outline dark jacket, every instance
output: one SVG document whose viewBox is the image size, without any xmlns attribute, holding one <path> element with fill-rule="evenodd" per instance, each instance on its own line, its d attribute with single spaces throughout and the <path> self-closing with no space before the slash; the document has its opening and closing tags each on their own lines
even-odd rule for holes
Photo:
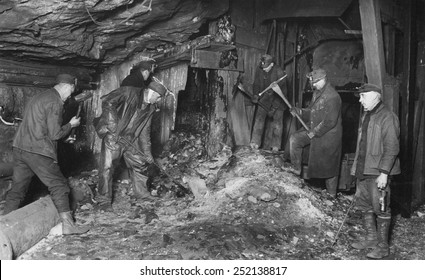
<svg viewBox="0 0 425 280">
<path fill-rule="evenodd" d="M 342 139 L 341 100 L 340 96 L 331 85 L 328 81 L 321 90 L 314 91 L 313 95 L 313 99 L 308 108 L 302 110 L 302 116 L 306 121 L 315 136 L 311 140 L 309 151 L 308 172 L 309 177 L 314 178 L 330 178 L 338 175 L 341 161 Z"/>
<path fill-rule="evenodd" d="M 365 165 L 363 175 L 380 175 L 381 172 L 392 175 L 400 174 L 401 171 L 398 157 L 399 149 L 399 141 L 400 127 L 398 117 L 381 103 L 375 112 L 371 114 L 367 130 L 366 152 Z M 359 129 L 356 153 L 351 171 L 351 175 L 355 175 L 356 170 L 360 138 L 361 140 L 362 124 L 366 114 L 363 114 Z"/>
<path fill-rule="evenodd" d="M 131 142 L 138 141 L 138 146 L 146 156 L 152 158 L 151 149 L 151 140 L 150 136 L 152 116 L 155 110 L 155 106 L 150 104 L 145 104 L 143 101 L 143 92 L 144 88 L 129 86 L 121 86 L 121 87 L 102 97 L 102 113 L 96 125 L 96 130 L 100 138 L 104 138 L 107 133 L 117 136 L 124 137 Z M 113 145 L 117 143 L 109 143 Z"/>
<path fill-rule="evenodd" d="M 49 157 L 57 161 L 57 141 L 70 133 L 71 128 L 71 124 L 62 125 L 63 102 L 57 90 L 53 88 L 36 95 L 31 99 L 26 107 L 23 118 L 13 142 L 13 147 L 29 152 Z"/>
<path fill-rule="evenodd" d="M 258 68 L 255 74 L 253 86 L 253 94 L 256 95 L 258 94 L 266 88 L 273 82 L 284 76 L 286 72 L 282 68 L 275 64 L 269 72 L 265 72 L 263 69 Z M 286 108 L 284 102 L 278 94 L 271 89 L 267 90 L 260 98 L 264 105 L 268 106 L 271 109 L 278 109 L 283 110 Z M 278 83 L 283 93 L 286 93 L 286 78 Z"/>
</svg>

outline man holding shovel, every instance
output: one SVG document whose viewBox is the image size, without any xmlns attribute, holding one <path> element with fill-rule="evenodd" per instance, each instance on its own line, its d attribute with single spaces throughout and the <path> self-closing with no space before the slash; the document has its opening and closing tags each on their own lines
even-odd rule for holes
<svg viewBox="0 0 425 280">
<path fill-rule="evenodd" d="M 152 200 L 153 198 L 147 188 L 147 182 L 148 178 L 145 174 L 148 166 L 154 162 L 151 152 L 151 144 L 150 133 L 153 113 L 157 110 L 156 104 L 167 92 L 166 88 L 160 84 L 154 81 L 150 82 L 150 76 L 154 70 L 154 65 L 153 61 L 144 61 L 132 69 L 129 76 L 124 79 L 119 88 L 102 97 L 102 114 L 96 121 L 95 125 L 97 134 L 102 140 L 102 145 L 99 172 L 99 184 L 98 189 L 100 196 L 96 199 L 102 204 L 108 203 L 111 206 L 113 197 L 112 178 L 116 164 L 123 157 L 129 170 L 133 188 L 133 196 L 138 200 Z M 137 151 L 143 151 L 143 155 Z"/>
</svg>

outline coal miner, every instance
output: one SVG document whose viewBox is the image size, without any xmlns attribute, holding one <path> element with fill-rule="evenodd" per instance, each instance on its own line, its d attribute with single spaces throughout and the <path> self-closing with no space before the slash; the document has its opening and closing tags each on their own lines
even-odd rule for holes
<svg viewBox="0 0 425 280">
<path fill-rule="evenodd" d="M 388 241 L 389 229 L 391 221 L 391 213 L 389 205 L 390 199 L 390 176 L 400 174 L 400 163 L 398 158 L 399 148 L 399 139 L 400 129 L 398 117 L 383 104 L 381 100 L 381 90 L 378 86 L 371 84 L 365 84 L 360 89 L 360 103 L 364 109 L 358 131 L 357 146 L 351 173 L 357 178 L 356 203 L 358 209 L 362 211 L 364 224 L 365 235 L 365 239 L 354 243 L 350 245 L 357 249 L 374 249 L 367 254 L 367 258 L 380 259 L 388 256 L 390 251 Z"/>
<path fill-rule="evenodd" d="M 268 109 L 268 111 L 263 108 L 263 106 L 257 106 L 254 118 L 250 143 L 250 146 L 255 149 L 262 147 L 264 149 L 271 149 L 277 152 L 281 148 L 283 128 L 283 114 L 286 107 L 283 101 L 271 88 L 260 96 L 259 93 L 266 89 L 271 83 L 276 81 L 285 75 L 284 70 L 276 64 L 274 58 L 270 55 L 266 54 L 261 57 L 260 65 L 255 74 L 253 86 L 253 95 L 251 101 L 256 105 L 260 99 L 262 104 Z M 278 82 L 278 85 L 285 95 L 286 89 L 286 80 L 284 79 Z"/>
<path fill-rule="evenodd" d="M 308 108 L 302 109 L 294 107 L 291 111 L 291 115 L 299 114 L 305 121 L 310 129 L 301 128 L 290 136 L 290 158 L 296 174 L 300 176 L 302 168 L 303 149 L 307 146 L 309 150 L 307 174 L 309 178 L 324 178 L 328 194 L 332 197 L 336 197 L 341 159 L 342 143 L 341 98 L 328 81 L 326 71 L 322 69 L 316 69 L 306 75 L 314 90 L 311 103 Z"/>
<path fill-rule="evenodd" d="M 66 124 L 62 125 L 63 104 L 71 95 L 74 92 L 76 84 L 76 78 L 68 74 L 59 74 L 56 79 L 56 85 L 52 88 L 34 96 L 28 103 L 25 110 L 22 122 L 19 127 L 13 142 L 13 147 L 15 164 L 13 174 L 13 188 L 7 193 L 4 215 L 19 208 L 24 199 L 33 176 L 36 175 L 48 189 L 62 221 L 62 229 L 64 235 L 73 234 L 81 234 L 88 231 L 90 227 L 84 226 L 77 226 L 74 222 L 70 208 L 69 197 L 70 190 L 67 180 L 63 175 L 58 164 L 57 155 L 57 141 L 62 138 L 68 135 L 73 127 L 77 127 L 80 123 L 80 119 L 75 116 Z"/>
<path fill-rule="evenodd" d="M 132 183 L 134 199 L 142 200 L 151 200 L 153 198 L 147 188 L 147 178 L 146 173 L 148 166 L 154 162 L 151 150 L 151 140 L 150 136 L 152 117 L 157 108 L 156 104 L 167 91 L 165 87 L 157 82 L 151 81 L 150 77 L 154 70 L 155 66 L 153 61 L 143 61 L 132 69 L 129 75 L 124 79 L 119 88 L 102 97 L 102 114 L 95 122 L 96 130 L 98 135 L 102 140 L 102 144 L 99 171 L 98 200 L 102 203 L 112 204 L 113 195 L 112 182 L 112 178 L 114 169 L 122 157 L 128 167 Z"/>
</svg>

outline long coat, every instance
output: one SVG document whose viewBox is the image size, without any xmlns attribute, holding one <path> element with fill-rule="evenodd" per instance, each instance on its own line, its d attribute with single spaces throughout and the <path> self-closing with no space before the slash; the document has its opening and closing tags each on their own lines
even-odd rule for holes
<svg viewBox="0 0 425 280">
<path fill-rule="evenodd" d="M 303 109 L 303 117 L 309 124 L 310 129 L 314 132 L 314 136 L 311 140 L 309 151 L 308 170 L 309 177 L 314 178 L 329 178 L 339 175 L 340 164 L 341 162 L 342 140 L 341 99 L 339 95 L 331 85 L 327 82 L 323 89 L 314 91 L 312 101 L 307 109 Z"/>
</svg>

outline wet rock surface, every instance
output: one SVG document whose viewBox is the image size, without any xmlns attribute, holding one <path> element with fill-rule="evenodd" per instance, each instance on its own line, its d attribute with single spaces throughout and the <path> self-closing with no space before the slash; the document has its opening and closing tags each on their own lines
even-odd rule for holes
<svg viewBox="0 0 425 280">
<path fill-rule="evenodd" d="M 125 179 L 116 182 L 115 198 L 112 208 L 99 205 L 89 189 L 94 191 L 97 183 L 97 171 L 84 172 L 79 176 L 70 178 L 72 189 L 82 194 L 83 199 L 78 201 L 76 215 L 78 223 L 92 223 L 92 229 L 86 234 L 79 236 L 60 236 L 53 230 L 46 238 L 22 255 L 18 259 L 88 259 L 92 260 L 113 259 L 143 259 L 148 260 L 177 259 L 280 259 L 311 260 L 366 259 L 367 251 L 352 250 L 349 244 L 362 234 L 361 215 L 354 207 L 350 212 L 336 240 L 336 235 L 353 198 L 353 194 L 339 193 L 337 199 L 332 199 L 323 191 L 312 188 L 301 179 L 293 175 L 285 165 L 281 154 L 241 148 L 232 152 L 226 147 L 213 159 L 199 159 L 201 146 L 195 138 L 180 146 L 179 151 L 168 150 L 161 161 L 166 170 L 178 178 L 183 186 L 189 189 L 190 178 L 196 177 L 195 183 L 203 180 L 199 193 L 178 196 L 172 184 L 160 176 L 154 178 L 151 191 L 156 196 L 155 200 L 147 202 L 133 200 L 131 182 Z M 425 223 L 425 208 L 417 210 L 410 220 L 395 216 L 391 239 L 391 254 L 389 259 L 425 259 L 424 241 Z M 198 148 L 192 154 L 188 153 L 187 145 Z"/>
</svg>

